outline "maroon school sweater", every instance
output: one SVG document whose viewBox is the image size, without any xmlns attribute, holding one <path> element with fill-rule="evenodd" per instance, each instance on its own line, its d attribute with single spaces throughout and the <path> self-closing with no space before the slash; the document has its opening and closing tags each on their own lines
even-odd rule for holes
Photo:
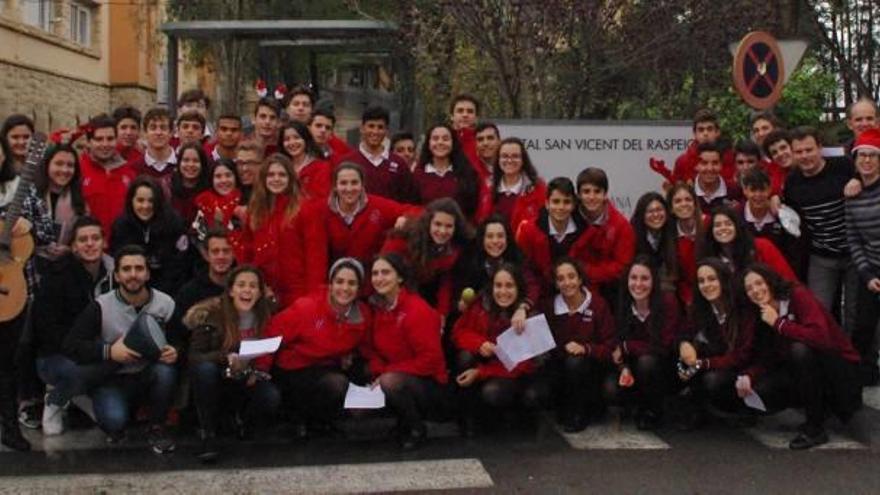
<svg viewBox="0 0 880 495">
<path fill-rule="evenodd" d="M 366 190 L 368 194 L 384 197 L 402 203 L 416 204 L 417 200 L 411 172 L 405 160 L 397 154 L 392 153 L 377 166 L 372 164 L 358 148 L 341 158 L 339 162 L 352 162 L 360 166 L 364 173 Z"/>
</svg>

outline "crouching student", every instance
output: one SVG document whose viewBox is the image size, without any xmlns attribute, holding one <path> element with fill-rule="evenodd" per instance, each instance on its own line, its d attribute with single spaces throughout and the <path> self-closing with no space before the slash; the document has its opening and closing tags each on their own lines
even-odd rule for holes
<svg viewBox="0 0 880 495">
<path fill-rule="evenodd" d="M 662 419 L 662 402 L 670 384 L 668 379 L 672 374 L 672 359 L 674 342 L 680 329 L 680 310 L 675 294 L 661 289 L 657 269 L 652 266 L 650 256 L 639 254 L 624 274 L 617 320 L 617 345 L 612 354 L 612 360 L 618 369 L 606 378 L 604 389 L 609 402 L 621 403 L 628 399 L 634 400 L 636 407 L 636 427 L 641 430 L 654 430 Z"/>
<path fill-rule="evenodd" d="M 492 412 L 507 410 L 519 405 L 529 410 L 536 410 L 544 405 L 549 394 L 548 382 L 539 372 L 539 364 L 535 358 L 520 363 L 509 372 L 495 354 L 496 338 L 511 326 L 513 316 L 526 298 L 526 287 L 522 273 L 516 266 L 504 263 L 495 269 L 490 278 L 491 282 L 482 297 L 473 302 L 455 324 L 452 331 L 452 341 L 459 352 L 457 358 L 457 383 L 461 388 L 466 402 L 462 427 L 464 436 L 472 436 L 475 432 L 477 414 L 482 411 L 481 403 L 489 407 Z M 517 326 L 521 331 L 524 326 L 524 321 Z"/>
<path fill-rule="evenodd" d="M 557 346 L 551 358 L 550 365 L 558 386 L 563 429 L 567 432 L 578 432 L 586 428 L 589 416 L 594 416 L 603 411 L 600 390 L 601 383 L 611 364 L 612 351 L 614 347 L 614 320 L 608 304 L 596 290 L 590 292 L 584 271 L 574 259 L 563 257 L 555 263 L 553 270 L 558 293 L 545 313 Z"/>
<path fill-rule="evenodd" d="M 190 331 L 189 370 L 194 398 L 199 420 L 201 446 L 196 456 L 205 463 L 215 460 L 219 454 L 214 441 L 220 409 L 232 412 L 239 438 L 247 438 L 256 420 L 262 417 L 271 417 L 280 402 L 280 395 L 267 374 L 257 371 L 250 360 L 239 356 L 241 342 L 263 338 L 271 315 L 272 305 L 266 295 L 266 286 L 262 275 L 256 268 L 245 265 L 234 269 L 228 276 L 224 294 L 205 300 L 190 308 L 182 321 Z"/>
<path fill-rule="evenodd" d="M 114 259 L 114 279 L 118 288 L 98 297 L 80 313 L 62 344 L 62 351 L 80 365 L 99 364 L 117 364 L 115 371 L 93 389 L 90 393 L 98 426 L 107 434 L 110 442 L 120 442 L 124 437 L 133 403 L 146 402 L 149 407 L 148 442 L 156 455 L 175 451 L 175 443 L 165 430 L 164 423 L 173 399 L 177 375 L 175 364 L 178 358 L 177 339 L 173 334 L 168 335 L 169 345 L 163 346 L 157 361 L 149 362 L 125 344 L 125 337 L 141 313 L 149 315 L 162 325 L 172 317 L 174 302 L 169 295 L 147 286 L 150 276 L 146 252 L 141 246 L 131 245 L 118 250 Z"/>
<path fill-rule="evenodd" d="M 376 258 L 370 271 L 374 293 L 370 300 L 374 315 L 372 323 L 361 349 L 367 361 L 369 375 L 373 384 L 381 387 L 386 399 L 386 405 L 398 419 L 398 440 L 403 450 L 414 450 L 424 441 L 427 432 L 424 419 L 430 411 L 443 411 L 446 405 L 445 388 L 448 379 L 447 370 L 441 343 L 441 319 L 439 314 L 422 298 L 406 289 L 407 275 L 402 259 L 393 254 L 383 254 Z"/>
<path fill-rule="evenodd" d="M 806 421 L 799 429 L 799 434 L 788 444 L 792 450 L 806 449 L 829 442 L 823 425 L 829 411 L 846 423 L 861 405 L 861 385 L 859 379 L 859 356 L 846 335 L 829 313 L 806 287 L 786 281 L 766 265 L 753 264 L 745 272 L 743 280 L 746 293 L 761 321 L 757 328 L 757 341 L 761 343 L 761 353 L 753 364 L 740 375 L 736 383 L 737 392 L 741 398 L 755 391 L 769 411 L 776 411 L 798 404 L 805 409 Z"/>
<path fill-rule="evenodd" d="M 273 318 L 266 333 L 267 337 L 282 337 L 280 348 L 275 354 L 256 359 L 256 368 L 270 372 L 283 393 L 286 408 L 292 409 L 297 423 L 297 435 L 304 436 L 309 433 L 309 428 L 330 423 L 341 414 L 349 382 L 353 352 L 361 342 L 369 326 L 370 312 L 367 304 L 356 300 L 363 281 L 364 269 L 355 258 L 345 257 L 336 261 L 329 270 L 329 286 L 320 288 L 308 296 L 300 298 Z"/>
<path fill-rule="evenodd" d="M 754 320 L 744 313 L 734 293 L 733 276 L 727 265 L 718 258 L 705 258 L 697 263 L 697 290 L 695 296 L 691 326 L 692 334 L 679 341 L 679 357 L 677 369 L 679 379 L 688 389 L 683 395 L 689 399 L 690 405 L 679 426 L 686 430 L 694 429 L 702 423 L 707 405 L 734 412 L 741 404 L 734 387 L 738 375 L 751 361 L 754 336 Z"/>
</svg>

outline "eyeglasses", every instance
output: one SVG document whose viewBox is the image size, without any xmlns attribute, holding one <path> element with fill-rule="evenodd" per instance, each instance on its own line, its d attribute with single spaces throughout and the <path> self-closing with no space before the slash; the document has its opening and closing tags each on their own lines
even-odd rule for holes
<svg viewBox="0 0 880 495">
<path fill-rule="evenodd" d="M 860 158 L 872 159 L 875 158 L 880 157 L 880 152 L 868 151 L 860 151 L 858 152 L 857 153 L 857 159 Z"/>
</svg>

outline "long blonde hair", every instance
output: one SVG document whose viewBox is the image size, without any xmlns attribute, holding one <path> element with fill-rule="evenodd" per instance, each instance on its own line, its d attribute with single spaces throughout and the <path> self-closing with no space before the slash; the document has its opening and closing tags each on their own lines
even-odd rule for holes
<svg viewBox="0 0 880 495">
<path fill-rule="evenodd" d="M 284 212 L 284 222 L 289 223 L 298 212 L 300 205 L 301 187 L 292 163 L 288 157 L 279 153 L 275 153 L 266 159 L 260 169 L 258 179 L 254 185 L 253 193 L 248 206 L 249 222 L 250 228 L 256 230 L 264 225 L 274 209 L 276 196 L 267 190 L 266 184 L 269 168 L 274 164 L 282 165 L 288 176 L 288 186 L 282 194 L 288 196 L 289 200 Z"/>
</svg>

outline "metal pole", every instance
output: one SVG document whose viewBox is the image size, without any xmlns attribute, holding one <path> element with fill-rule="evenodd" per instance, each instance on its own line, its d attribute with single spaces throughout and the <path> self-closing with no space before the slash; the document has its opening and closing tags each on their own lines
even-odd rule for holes
<svg viewBox="0 0 880 495">
<path fill-rule="evenodd" d="M 168 108 L 172 115 L 172 119 L 176 118 L 178 87 L 178 41 L 177 36 L 169 35 L 167 42 L 167 58 L 166 65 L 167 74 Z"/>
</svg>

